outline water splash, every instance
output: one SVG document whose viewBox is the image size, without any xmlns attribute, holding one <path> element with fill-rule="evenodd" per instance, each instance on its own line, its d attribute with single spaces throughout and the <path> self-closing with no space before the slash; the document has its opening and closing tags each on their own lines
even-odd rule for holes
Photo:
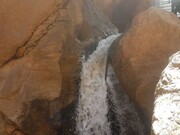
<svg viewBox="0 0 180 135">
<path fill-rule="evenodd" d="M 88 60 L 83 62 L 82 67 L 81 79 L 80 92 L 79 102 L 77 110 L 76 127 L 76 128 L 78 135 L 111 135 L 110 124 L 108 121 L 107 115 L 108 113 L 107 92 L 107 86 L 105 80 L 105 76 L 107 57 L 108 48 L 112 43 L 119 35 L 118 33 L 117 35 L 113 35 L 107 38 L 100 41 L 97 48 L 89 58 Z"/>
<path fill-rule="evenodd" d="M 100 41 L 96 50 L 89 57 L 87 61 L 82 61 L 81 83 L 80 87 L 79 104 L 78 102 L 76 121 L 76 130 L 78 135 L 144 135 L 144 130 L 143 125 L 137 113 L 135 108 L 128 98 L 122 90 L 120 86 L 119 82 L 115 76 L 114 70 L 110 64 L 107 65 L 107 55 L 109 47 L 112 43 L 119 35 L 120 34 L 114 35 Z"/>
</svg>

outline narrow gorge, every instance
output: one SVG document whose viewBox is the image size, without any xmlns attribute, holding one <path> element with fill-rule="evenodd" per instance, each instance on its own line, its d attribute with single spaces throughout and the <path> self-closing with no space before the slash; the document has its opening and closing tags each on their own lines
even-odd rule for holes
<svg viewBox="0 0 180 135">
<path fill-rule="evenodd" d="M 0 3 L 0 135 L 180 135 L 180 110 L 179 106 L 180 102 L 180 85 L 180 21 L 179 17 L 180 11 L 180 0 L 30 0 L 2 0 Z"/>
</svg>

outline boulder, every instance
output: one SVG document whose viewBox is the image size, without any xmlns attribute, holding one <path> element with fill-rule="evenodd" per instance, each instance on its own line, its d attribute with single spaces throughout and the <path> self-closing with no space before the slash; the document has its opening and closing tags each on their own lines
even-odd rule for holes
<svg viewBox="0 0 180 135">
<path fill-rule="evenodd" d="M 176 135 L 180 134 L 180 87 L 180 52 L 178 52 L 169 58 L 169 63 L 162 73 L 159 81 L 156 87 L 155 93 L 154 110 L 152 122 L 152 135 Z"/>
<path fill-rule="evenodd" d="M 123 88 L 134 102 L 140 107 L 147 116 L 150 122 L 153 110 L 154 93 L 157 82 L 158 84 L 159 77 L 162 71 L 168 63 L 168 58 L 178 50 L 180 50 L 180 22 L 178 18 L 172 13 L 161 10 L 154 7 L 152 7 L 147 10 L 139 14 L 134 18 L 132 26 L 127 32 L 123 34 L 123 37 L 115 44 L 111 47 L 110 51 L 110 55 L 113 66 L 118 77 L 121 83 Z"/>
<path fill-rule="evenodd" d="M 18 1 L 8 0 L 2 0 L 0 6 L 0 85 L 0 110 L 4 112 L 7 116 L 15 122 L 29 134 L 38 135 L 42 135 L 57 134 L 62 124 L 61 110 L 72 104 L 77 99 L 78 84 L 80 73 L 80 61 L 81 53 L 85 51 L 86 48 L 90 47 L 104 37 L 116 32 L 118 30 L 110 22 L 103 12 L 100 4 L 96 1 L 86 0 L 87 1 L 79 0 L 33 0 L 29 1 L 25 0 Z"/>
</svg>

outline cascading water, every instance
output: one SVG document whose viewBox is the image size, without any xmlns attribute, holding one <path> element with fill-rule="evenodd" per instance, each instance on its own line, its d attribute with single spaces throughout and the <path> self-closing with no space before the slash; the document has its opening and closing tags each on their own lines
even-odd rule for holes
<svg viewBox="0 0 180 135">
<path fill-rule="evenodd" d="M 107 76 L 107 83 L 106 80 L 106 75 L 107 57 L 108 49 L 109 47 L 112 43 L 120 34 L 116 34 L 109 37 L 100 41 L 96 50 L 91 54 L 87 60 L 82 62 L 81 83 L 80 85 L 79 100 L 77 108 L 76 125 L 76 131 L 78 135 L 115 135 L 111 128 L 113 126 L 112 125 L 108 117 L 109 111 L 108 95 L 109 88 L 113 88 L 112 77 L 111 74 L 107 74 L 107 75 L 111 76 L 109 79 Z M 110 94 L 109 98 L 113 98 L 112 103 L 112 104 L 116 104 L 113 106 L 118 108 L 113 111 L 115 111 L 115 115 L 117 115 L 119 125 L 124 123 L 120 121 L 122 120 L 126 120 L 122 117 L 124 111 L 128 109 L 123 109 L 117 106 L 118 105 L 122 105 L 118 102 L 116 102 L 117 96 L 112 95 L 115 94 L 114 89 Z M 126 129 L 127 128 L 123 128 L 123 124 L 119 129 L 122 134 L 123 135 L 128 135 Z M 132 123 L 131 121 L 132 128 L 139 128 L 139 126 L 134 126 L 137 125 Z M 139 131 L 139 135 L 143 135 L 143 131 Z M 122 100 L 125 99 L 123 96 Z M 110 87 L 107 85 L 110 84 Z M 123 104 L 125 103 L 127 102 L 123 102 Z M 119 131 L 118 133 L 117 135 L 119 135 Z"/>
<path fill-rule="evenodd" d="M 83 62 L 82 67 L 81 79 L 80 92 L 79 102 L 77 110 L 76 129 L 78 133 L 78 135 L 109 135 L 111 134 L 110 129 L 110 124 L 107 117 L 108 112 L 107 93 L 107 88 L 105 80 L 105 76 L 107 57 L 107 52 L 109 47 L 112 43 L 118 36 L 119 35 L 113 35 L 105 39 L 100 41 L 96 50 L 93 54 L 89 56 L 89 59 L 85 62 Z"/>
</svg>

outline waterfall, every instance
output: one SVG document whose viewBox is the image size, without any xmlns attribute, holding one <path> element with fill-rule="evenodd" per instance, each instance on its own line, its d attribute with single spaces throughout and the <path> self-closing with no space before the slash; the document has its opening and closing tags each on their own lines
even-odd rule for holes
<svg viewBox="0 0 180 135">
<path fill-rule="evenodd" d="M 108 121 L 107 116 L 108 112 L 107 95 L 107 88 L 105 80 L 106 63 L 107 57 L 107 52 L 109 47 L 112 43 L 119 35 L 113 35 L 105 39 L 100 41 L 97 48 L 93 53 L 93 54 L 89 56 L 88 60 L 83 62 L 82 67 L 81 79 L 80 92 L 79 102 L 77 110 L 76 127 L 78 134 L 79 135 L 109 135 L 111 134 L 110 129 L 110 124 Z"/>
<path fill-rule="evenodd" d="M 117 34 L 115 35 L 109 36 L 109 37 L 100 41 L 97 48 L 96 49 L 89 57 L 86 61 L 82 61 L 82 65 L 81 80 L 79 95 L 79 100 L 77 108 L 76 125 L 76 131 L 78 135 L 115 135 L 112 130 L 112 125 L 108 117 L 109 111 L 108 95 L 109 88 L 113 88 L 112 77 L 111 72 L 107 74 L 109 76 L 106 81 L 107 60 L 107 56 L 108 50 L 113 41 L 121 34 Z M 110 92 L 110 98 L 112 98 L 112 102 L 116 108 L 117 109 L 114 109 L 119 125 L 124 123 L 120 121 L 123 120 L 127 120 L 136 119 L 135 117 L 129 116 L 131 118 L 127 119 L 124 119 L 124 117 L 122 117 L 123 113 L 130 112 L 131 115 L 132 111 L 125 111 L 129 109 L 128 107 L 126 108 L 118 102 L 117 96 L 114 96 L 115 92 L 114 90 Z M 128 135 L 127 130 L 123 125 L 119 127 L 120 132 L 125 134 Z M 132 120 L 130 125 L 132 125 L 128 127 L 137 128 L 136 130 L 140 129 L 139 128 L 139 126 L 132 122 L 134 121 Z M 122 104 L 126 103 L 128 99 L 124 97 L 124 94 L 121 100 L 125 100 Z M 139 130 L 139 135 L 143 135 L 143 133 L 141 134 Z M 122 107 L 117 107 L 120 105 Z M 121 98 L 120 95 L 118 98 Z M 115 134 L 118 135 L 120 134 Z"/>
</svg>

